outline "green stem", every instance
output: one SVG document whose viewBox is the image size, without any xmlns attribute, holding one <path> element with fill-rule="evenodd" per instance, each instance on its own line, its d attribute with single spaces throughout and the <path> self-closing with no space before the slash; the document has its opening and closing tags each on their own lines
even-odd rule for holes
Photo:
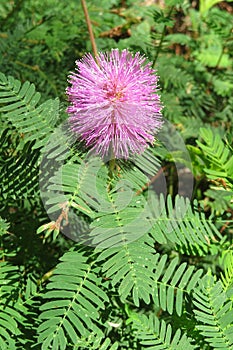
<svg viewBox="0 0 233 350">
<path fill-rule="evenodd" d="M 154 67 L 157 61 L 162 45 L 162 43 L 163 43 L 166 32 L 167 27 L 165 24 L 163 30 L 161 37 L 158 48 L 157 49 L 152 65 L 152 69 Z M 167 18 L 169 18 L 174 8 L 174 7 L 173 5 L 170 9 L 169 14 L 168 12 Z"/>
<path fill-rule="evenodd" d="M 117 174 L 117 166 L 116 159 L 112 153 L 112 156 L 110 160 L 109 161 L 109 170 L 108 174 L 109 176 L 108 191 L 112 191 L 111 190 L 113 186 L 112 185 L 114 178 Z"/>
<path fill-rule="evenodd" d="M 169 179 L 169 185 L 168 192 L 171 196 L 172 197 L 173 197 L 174 189 L 174 181 L 173 177 L 174 173 L 174 169 L 173 165 L 171 165 Z"/>
<path fill-rule="evenodd" d="M 110 160 L 109 163 L 109 169 L 110 173 L 114 174 L 116 163 L 116 162 L 115 158 L 114 158 Z"/>
</svg>

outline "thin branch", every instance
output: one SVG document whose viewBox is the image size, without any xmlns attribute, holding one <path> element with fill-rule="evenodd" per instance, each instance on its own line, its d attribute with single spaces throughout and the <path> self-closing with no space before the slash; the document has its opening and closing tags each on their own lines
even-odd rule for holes
<svg viewBox="0 0 233 350">
<path fill-rule="evenodd" d="M 11 10 L 4 19 L 1 20 L 1 25 L 3 29 L 4 26 L 6 22 L 7 24 L 8 19 L 12 17 L 14 17 L 15 13 L 17 15 L 23 6 L 24 0 L 18 0 L 18 3 L 17 1 L 14 7 L 14 4 Z"/>
<path fill-rule="evenodd" d="M 149 186 L 153 184 L 159 177 L 167 168 L 169 166 L 165 166 L 161 168 L 160 169 L 157 174 L 152 177 L 150 181 L 145 184 L 141 189 L 136 192 L 136 195 L 140 195 L 143 191 L 147 190 Z"/>
<path fill-rule="evenodd" d="M 155 55 L 152 65 L 152 67 L 154 67 L 158 58 L 160 52 L 165 36 L 167 28 L 167 27 L 168 26 L 164 25 L 163 31 L 161 35 L 160 41 Z M 168 19 L 171 15 L 174 8 L 174 7 L 173 5 L 170 9 L 169 13 L 168 13 L 167 17 Z"/>
<path fill-rule="evenodd" d="M 93 52 L 95 57 L 99 56 L 98 55 L 97 47 L 96 44 L 92 28 L 92 26 L 89 15 L 85 0 L 81 0 L 81 2 L 83 9 L 87 25 L 90 38 Z"/>
</svg>

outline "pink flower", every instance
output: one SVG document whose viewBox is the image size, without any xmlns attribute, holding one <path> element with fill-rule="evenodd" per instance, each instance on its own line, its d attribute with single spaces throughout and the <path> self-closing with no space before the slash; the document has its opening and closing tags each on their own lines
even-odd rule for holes
<svg viewBox="0 0 233 350">
<path fill-rule="evenodd" d="M 76 61 L 78 73 L 72 73 L 69 77 L 71 86 L 67 88 L 67 92 L 68 98 L 71 103 L 67 110 L 72 129 L 78 136 L 82 140 L 90 147 L 102 156 L 110 154 L 117 158 L 121 157 L 126 158 L 133 154 L 142 152 L 148 145 L 153 143 L 155 134 L 162 125 L 160 96 L 157 93 L 157 84 L 158 78 L 150 63 L 145 65 L 146 58 L 137 53 L 133 56 L 127 49 L 120 52 L 116 49 L 112 49 L 111 53 L 99 53 L 95 60 L 91 54 L 86 54 L 80 61 Z"/>
</svg>

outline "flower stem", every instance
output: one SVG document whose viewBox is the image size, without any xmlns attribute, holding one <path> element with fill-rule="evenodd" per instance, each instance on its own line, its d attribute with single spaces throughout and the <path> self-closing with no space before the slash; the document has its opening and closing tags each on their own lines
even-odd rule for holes
<svg viewBox="0 0 233 350">
<path fill-rule="evenodd" d="M 81 0 L 81 2 L 83 9 L 87 25 L 89 34 L 92 47 L 93 52 L 95 57 L 99 56 L 98 55 L 97 47 L 96 44 L 92 28 L 92 26 L 89 15 L 85 0 Z"/>
<path fill-rule="evenodd" d="M 109 161 L 108 178 L 107 190 L 109 193 L 112 189 L 112 185 L 113 186 L 112 184 L 114 179 L 114 174 L 116 165 L 116 161 L 114 158 Z"/>
<path fill-rule="evenodd" d="M 110 173 L 112 176 L 112 178 L 115 170 L 116 164 L 116 159 L 114 158 L 110 160 L 109 163 L 109 169 Z"/>
</svg>

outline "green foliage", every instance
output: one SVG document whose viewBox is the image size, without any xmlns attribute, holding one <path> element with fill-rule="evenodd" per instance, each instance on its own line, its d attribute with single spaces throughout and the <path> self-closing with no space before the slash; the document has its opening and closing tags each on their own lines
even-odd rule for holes
<svg viewBox="0 0 233 350">
<path fill-rule="evenodd" d="M 232 147 L 228 139 L 228 135 L 225 136 L 223 140 L 217 131 L 207 128 L 200 128 L 200 140 L 197 140 L 198 148 L 191 147 L 190 149 L 196 162 L 200 164 L 200 173 L 206 175 L 208 180 L 210 183 L 210 188 L 204 193 L 214 201 L 208 203 L 216 212 L 221 213 L 232 207 L 233 184 L 232 180 L 233 176 L 233 157 Z"/>
<path fill-rule="evenodd" d="M 47 140 L 45 136 L 48 138 L 50 134 L 53 130 L 58 118 L 58 111 L 59 105 L 57 100 L 50 100 L 37 107 L 37 105 L 40 99 L 40 93 L 35 92 L 35 85 L 25 82 L 21 87 L 21 83 L 17 80 L 11 77 L 7 78 L 2 73 L 0 76 L 0 102 L 1 106 L 0 111 L 5 114 L 5 118 L 16 128 L 18 133 L 23 134 L 24 142 L 28 142 L 35 141 L 33 148 L 35 149 L 45 145 Z"/>
<path fill-rule="evenodd" d="M 59 103 L 57 99 L 53 100 L 49 100 L 39 105 L 40 93 L 35 92 L 35 85 L 25 81 L 23 85 L 17 80 L 12 77 L 7 77 L 1 73 L 0 78 L 0 113 L 4 113 L 4 119 L 2 119 L 1 146 L 3 151 L 1 154 L 1 170 L 2 196 L 17 198 L 22 197 L 33 197 L 33 195 L 38 189 L 38 182 L 39 154 L 37 149 L 45 145 L 58 119 L 59 113 Z"/>
<path fill-rule="evenodd" d="M 86 1 L 99 50 L 108 50 L 114 47 L 144 53 L 158 71 L 160 78 L 161 97 L 164 104 L 164 116 L 181 137 L 177 140 L 169 127 L 159 134 L 155 144 L 142 154 L 129 161 L 117 160 L 112 171 L 108 162 L 90 154 L 72 138 L 65 123 L 67 102 L 64 94 L 69 71 L 74 69 L 74 61 L 92 49 L 80 2 L 71 1 L 65 5 L 57 0 L 23 1 L 0 3 L 0 127 L 0 174 L 1 190 L 0 229 L 0 348 L 4 350 L 24 349 L 61 350 L 81 349 L 90 350 L 223 349 L 233 349 L 233 325 L 232 320 L 233 280 L 232 227 L 233 217 L 233 166 L 232 133 L 233 98 L 232 49 L 232 3 L 212 0 L 201 1 L 199 10 L 190 2 L 167 0 L 162 6 L 140 1 Z M 179 148 L 182 138 L 189 153 L 189 157 Z M 191 198 L 187 195 L 191 190 L 193 177 L 194 186 Z"/>
<path fill-rule="evenodd" d="M 19 336 L 21 333 L 18 327 L 18 323 L 21 318 L 20 312 L 10 305 L 8 306 L 10 296 L 16 295 L 17 299 L 18 287 L 18 283 L 19 276 L 17 268 L 5 262 L 1 262 L 0 269 L 1 274 L 0 275 L 0 280 L 1 288 L 0 292 L 1 296 L 1 307 L 0 311 L 1 327 L 1 335 L 0 340 L 1 348 L 6 349 L 11 347 L 16 350 L 16 336 Z"/>
<path fill-rule="evenodd" d="M 200 3 L 200 12 L 202 15 L 206 15 L 206 14 L 211 7 L 220 2 L 222 1 L 220 0 L 201 0 Z"/>
<path fill-rule="evenodd" d="M 166 325 L 166 322 L 163 320 L 160 322 L 158 318 L 152 315 L 148 317 L 145 315 L 135 315 L 135 317 L 133 320 L 133 327 L 136 331 L 136 336 L 139 340 L 142 345 L 142 349 L 147 349 L 154 350 L 165 349 L 163 350 L 169 349 L 173 350 L 178 349 L 182 350 L 183 348 L 191 350 L 197 348 L 190 343 L 190 341 L 185 334 L 182 334 L 179 328 L 173 336 L 172 333 L 172 328 L 170 324 Z"/>
<path fill-rule="evenodd" d="M 98 326 L 100 315 L 99 309 L 104 309 L 104 302 L 108 301 L 107 294 L 100 288 L 101 280 L 96 275 L 96 269 L 93 264 L 88 263 L 88 258 L 84 256 L 81 252 L 71 252 L 66 253 L 61 259 L 63 261 L 58 265 L 52 276 L 51 281 L 48 286 L 48 290 L 43 296 L 46 302 L 42 305 L 40 319 L 43 320 L 38 329 L 39 337 L 38 342 L 43 344 L 41 349 L 46 349 L 50 347 L 61 349 L 65 349 L 68 343 L 76 345 L 80 337 L 88 337 L 91 333 L 103 335 Z"/>
<path fill-rule="evenodd" d="M 205 141 L 206 145 L 205 145 L 199 141 L 197 143 L 205 155 L 208 162 L 204 170 L 210 180 L 215 180 L 219 178 L 224 179 L 226 188 L 230 188 L 233 189 L 232 176 L 233 178 L 233 153 L 230 145 L 228 144 L 225 145 L 221 138 L 219 134 L 214 134 L 212 130 L 200 129 L 200 137 Z"/>
<path fill-rule="evenodd" d="M 195 315 L 198 322 L 197 329 L 200 330 L 206 341 L 209 342 L 212 348 L 225 349 L 225 350 L 233 348 L 233 332 L 232 317 L 233 313 L 232 306 L 232 302 L 227 298 L 226 294 L 223 290 L 222 286 L 221 281 L 215 282 L 213 277 L 207 274 L 200 284 L 200 288 L 195 291 L 194 295 Z"/>
<path fill-rule="evenodd" d="M 227 250 L 229 251 L 223 251 L 222 258 L 224 272 L 225 273 L 221 274 L 223 287 L 225 292 L 226 292 L 226 295 L 232 298 L 233 294 L 233 254 L 232 250 Z"/>
<path fill-rule="evenodd" d="M 173 208 L 171 197 L 167 196 L 167 201 L 165 204 L 163 196 L 160 197 L 160 202 L 156 201 L 153 204 L 154 213 L 155 219 L 151 231 L 151 233 L 155 240 L 162 244 L 171 243 L 182 252 L 182 249 L 190 254 L 194 255 L 198 254 L 202 255 L 204 250 L 208 249 L 206 242 L 210 245 L 217 239 L 221 238 L 220 234 L 213 223 L 205 218 L 204 214 L 199 211 L 193 211 L 191 206 L 189 200 L 182 197 L 176 196 L 175 201 L 175 205 Z"/>
<path fill-rule="evenodd" d="M 39 296 L 37 282 L 32 274 L 28 273 L 24 280 L 23 274 L 18 266 L 11 262 L 16 256 L 17 250 L 12 247 L 12 242 L 11 234 L 7 230 L 9 226 L 4 220 L 0 219 L 0 245 L 1 249 L 0 262 L 0 319 L 1 323 L 0 330 L 0 343 L 1 349 L 17 349 L 21 347 L 27 348 L 29 344 L 33 344 L 34 340 L 35 325 L 32 325 L 32 319 L 34 324 L 36 314 L 33 308 L 38 307 L 38 302 L 32 298 Z"/>
</svg>

